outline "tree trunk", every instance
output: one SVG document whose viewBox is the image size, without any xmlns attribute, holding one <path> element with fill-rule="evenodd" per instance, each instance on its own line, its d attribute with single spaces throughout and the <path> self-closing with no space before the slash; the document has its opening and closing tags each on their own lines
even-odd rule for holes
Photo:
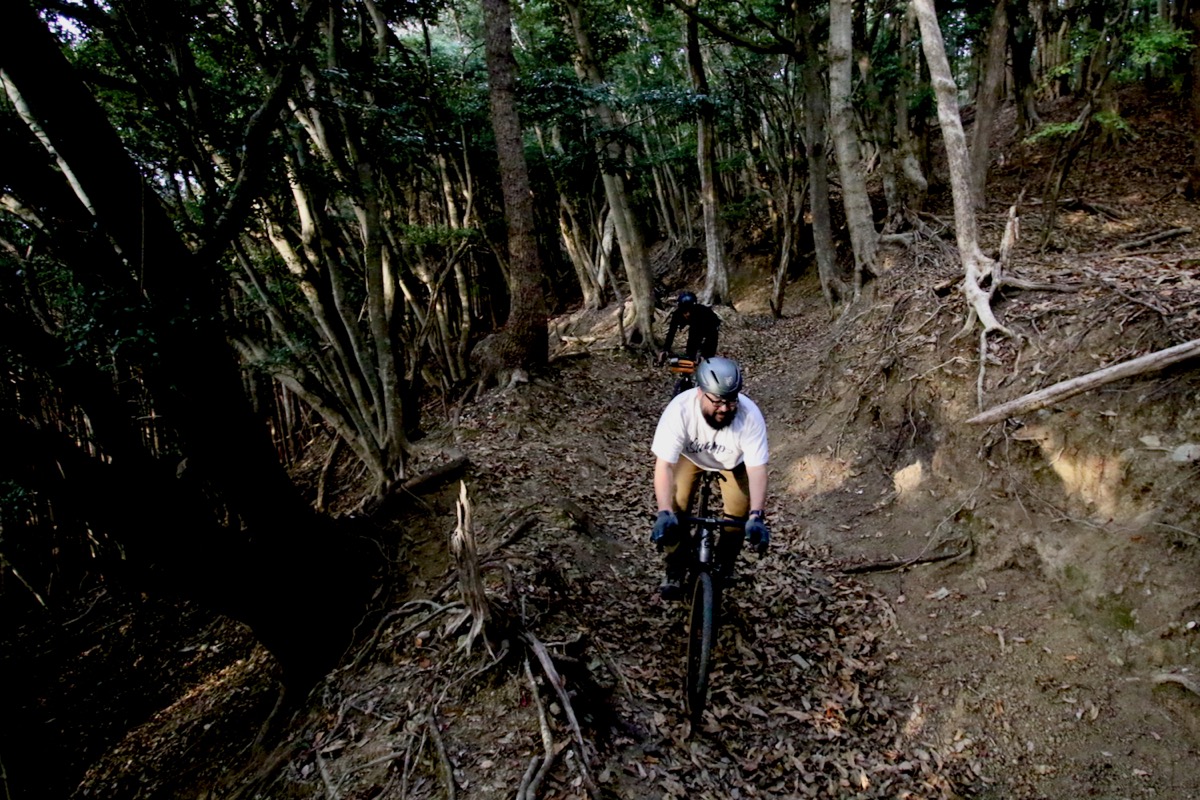
<svg viewBox="0 0 1200 800">
<path fill-rule="evenodd" d="M 1035 101 L 1036 79 L 1033 68 L 1033 61 L 1037 39 L 1037 28 L 1028 4 L 1011 0 L 1007 6 L 1010 50 L 1012 54 L 1012 67 L 1013 87 L 1016 104 L 1018 135 L 1030 134 L 1040 121 Z"/>
<path fill-rule="evenodd" d="M 912 211 L 921 211 L 929 185 L 922 167 L 921 151 L 911 126 L 908 102 L 915 93 L 915 79 L 920 67 L 919 57 L 913 57 L 911 49 L 912 29 L 915 24 L 914 13 L 911 4 L 906 10 L 900 25 L 900 65 L 897 95 L 895 99 L 896 117 L 896 134 L 900 150 L 901 172 L 906 182 L 904 194 L 906 207 Z"/>
<path fill-rule="evenodd" d="M 871 73 L 871 63 L 868 55 L 860 54 L 858 60 L 859 70 L 867 99 L 867 105 L 871 110 L 866 120 L 878 151 L 879 161 L 878 171 L 884 191 L 886 209 L 882 232 L 893 234 L 904 220 L 904 204 L 899 185 L 899 165 L 896 158 L 896 149 L 893 139 L 894 126 L 890 112 L 898 98 L 894 97 L 885 100 L 880 94 L 878 84 Z"/>
<path fill-rule="evenodd" d="M 852 9 L 850 0 L 831 0 L 829 52 L 830 62 L 830 100 L 832 132 L 837 155 L 843 200 L 854 258 L 853 292 L 856 298 L 861 288 L 864 273 L 874 273 L 878 238 L 866 185 L 859 137 L 857 133 L 851 100 L 852 88 Z"/>
<path fill-rule="evenodd" d="M 728 272 L 726 264 L 725 239 L 720 213 L 718 186 L 715 179 L 716 168 L 715 145 L 715 112 L 709 96 L 709 88 L 699 43 L 698 24 L 694 17 L 687 16 L 687 39 L 688 61 L 693 87 L 699 97 L 697 116 L 697 160 L 700 178 L 700 191 L 705 231 L 707 263 L 706 279 L 701 299 L 706 305 L 730 303 Z"/>
<path fill-rule="evenodd" d="M 986 60 L 979 92 L 975 102 L 976 111 L 971 142 L 970 186 L 975 207 L 982 210 L 987 204 L 985 192 L 987 172 L 992 156 L 991 141 L 995 123 L 995 116 L 1002 100 L 1002 92 L 1006 62 L 1005 58 L 1008 30 L 1006 6 L 1007 0 L 997 0 L 993 12 L 987 47 Z"/>
<path fill-rule="evenodd" d="M 559 227 L 565 248 L 575 270 L 582 294 L 583 307 L 587 309 L 597 309 L 603 306 L 602 284 L 598 281 L 599 269 L 591 257 L 584 231 L 577 221 L 569 200 L 560 193 L 559 202 Z"/>
<path fill-rule="evenodd" d="M 516 63 L 512 55 L 510 10 L 508 0 L 483 0 L 485 23 L 485 43 L 492 124 L 495 135 L 508 235 L 510 308 L 508 319 L 502 334 L 512 342 L 506 353 L 506 367 L 527 370 L 544 365 L 547 358 L 547 318 L 542 286 L 543 268 L 536 237 L 533 198 L 524 152 L 522 132 L 516 105 L 515 84 Z"/>
<path fill-rule="evenodd" d="M 1191 199 L 1200 198 L 1200 8 L 1194 8 L 1188 16 L 1192 49 L 1190 55 L 1190 89 L 1189 94 L 1192 123 L 1192 165 L 1185 187 L 1185 193 Z"/>
<path fill-rule="evenodd" d="M 992 330 L 1005 330 L 992 313 L 989 302 L 990 296 L 980 288 L 981 280 L 993 271 L 994 262 L 980 251 L 976 221 L 969 180 L 969 159 L 957 101 L 957 88 L 953 80 L 942 35 L 931 0 L 912 0 L 922 34 L 922 48 L 929 66 L 932 84 L 937 98 L 938 116 L 945 144 L 951 181 L 955 219 L 956 238 L 966 277 L 963 290 L 971 309 L 978 317 L 986 332 Z"/>
<path fill-rule="evenodd" d="M 803 77 L 806 111 L 805 116 L 805 141 L 808 158 L 809 178 L 808 196 L 811 209 L 815 255 L 822 292 L 832 314 L 838 303 L 848 298 L 852 292 L 838 274 L 832 229 L 828 173 L 827 132 L 826 125 L 828 107 L 825 83 L 821 79 L 817 55 L 816 27 L 810 11 L 802 11 L 799 20 L 802 30 L 801 42 L 803 49 L 800 67 Z"/>
<path fill-rule="evenodd" d="M 634 314 L 633 326 L 629 334 L 629 343 L 652 348 L 656 346 L 653 322 L 653 276 L 646 254 L 641 232 L 633 212 L 623 176 L 623 159 L 620 143 L 611 138 L 598 144 L 603 183 L 615 225 L 617 237 L 629 284 Z M 578 49 L 576 71 L 581 80 L 598 91 L 604 87 L 604 76 L 592 53 L 591 44 L 583 22 L 581 6 L 577 0 L 563 0 Z M 616 115 L 605 103 L 596 103 L 591 110 L 605 131 L 618 130 Z"/>
</svg>

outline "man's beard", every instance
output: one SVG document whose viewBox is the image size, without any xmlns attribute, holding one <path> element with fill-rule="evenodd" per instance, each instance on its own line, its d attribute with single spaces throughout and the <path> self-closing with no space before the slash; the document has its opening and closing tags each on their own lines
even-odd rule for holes
<svg viewBox="0 0 1200 800">
<path fill-rule="evenodd" d="M 716 412 L 711 413 L 701 409 L 703 418 L 710 427 L 716 430 L 722 429 L 730 425 L 734 420 L 736 416 L 736 410 L 732 409 L 724 411 L 724 418 L 720 420 L 717 419 Z"/>
</svg>

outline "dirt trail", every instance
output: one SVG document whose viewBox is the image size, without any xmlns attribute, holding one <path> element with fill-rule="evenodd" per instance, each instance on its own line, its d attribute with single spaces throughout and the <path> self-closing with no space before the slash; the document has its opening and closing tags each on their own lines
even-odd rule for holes
<svg viewBox="0 0 1200 800">
<path fill-rule="evenodd" d="M 231 673 L 175 687 L 180 701 L 138 727 L 92 768 L 76 796 L 227 797 L 231 783 L 244 797 L 299 798 L 511 798 L 532 781 L 537 798 L 623 798 L 857 797 L 920 798 L 1200 797 L 1200 510 L 1194 496 L 1200 448 L 1200 374 L 1188 366 L 1126 382 L 986 430 L 963 426 L 984 392 L 988 404 L 1200 335 L 1200 234 L 1149 252 L 1119 246 L 1170 227 L 1200 231 L 1200 209 L 1163 190 L 1162 174 L 1185 156 L 1171 126 L 1149 124 L 1137 145 L 1084 181 L 1096 200 L 1065 205 L 1046 253 L 1021 242 L 1012 263 L 1024 276 L 1068 291 L 998 292 L 997 309 L 1026 338 L 991 342 L 981 381 L 977 340 L 960 338 L 962 303 L 930 290 L 957 277 L 953 248 L 937 238 L 884 255 L 891 269 L 835 324 L 811 278 L 791 287 L 784 319 L 772 320 L 763 295 L 743 289 L 723 328 L 722 351 L 744 362 L 748 393 L 765 410 L 772 446 L 769 516 L 775 541 L 766 559 L 747 558 L 721 628 L 710 713 L 695 731 L 682 715 L 683 608 L 657 598 L 660 561 L 647 542 L 653 506 L 649 444 L 671 380 L 646 357 L 619 348 L 611 309 L 554 321 L 558 332 L 591 352 L 558 360 L 530 385 L 482 397 L 421 441 L 417 471 L 463 455 L 497 636 L 491 651 L 461 638 L 468 626 L 446 576 L 457 488 L 413 500 L 410 515 L 395 522 L 398 546 L 414 570 L 406 596 L 382 599 L 365 644 L 318 688 L 275 752 L 277 767 L 250 785 L 230 767 L 244 763 L 255 713 L 270 701 L 270 673 L 260 652 L 231 632 L 204 637 L 205 653 L 221 651 Z M 1018 197 L 1036 152 L 998 164 L 991 187 L 996 197 Z M 536 635 L 562 675 L 561 695 L 512 632 Z M 769 285 L 750 257 L 735 254 L 740 286 Z M 946 561 L 849 575 L 848 567 L 937 557 Z M 993 207 L 979 222 L 988 241 L 998 240 L 1005 208 Z M 1036 206 L 1024 223 L 1037 230 Z"/>
<path fill-rule="evenodd" d="M 546 376 L 514 391 L 487 395 L 421 444 L 427 463 L 466 454 L 472 465 L 467 478 L 496 621 L 521 620 L 553 657 L 580 729 L 575 736 L 566 709 L 534 658 L 527 667 L 518 641 L 499 642 L 493 659 L 478 642 L 468 651 L 453 591 L 443 593 L 456 488 L 423 500 L 409 554 L 419 565 L 409 604 L 394 603 L 374 638 L 328 678 L 277 752 L 283 766 L 244 792 L 263 797 L 445 797 L 451 774 L 458 798 L 509 798 L 546 763 L 536 797 L 584 798 L 589 780 L 601 796 L 618 798 L 843 797 L 1195 797 L 1200 783 L 1196 699 L 1182 685 L 1157 686 L 1130 628 L 1114 628 L 1119 647 L 1062 590 L 1028 541 L 1054 519 L 982 484 L 965 465 L 989 460 L 976 430 L 955 441 L 914 401 L 838 388 L 838 379 L 857 387 L 882 367 L 878 347 L 897 318 L 894 309 L 862 307 L 859 327 L 832 326 L 814 284 L 794 285 L 785 318 L 775 321 L 761 298 L 745 297 L 723 326 L 722 351 L 744 362 L 748 392 L 765 411 L 772 445 L 769 517 L 775 538 L 765 559 L 748 558 L 726 604 L 709 715 L 696 731 L 682 714 L 684 608 L 656 597 L 661 562 L 647 541 L 653 505 L 649 443 L 671 381 L 661 368 L 605 339 L 605 311 L 571 329 L 590 331 L 591 355 L 560 359 Z M 120 752 L 143 748 L 144 761 L 98 764 L 81 790 L 140 786 L 130 797 L 197 796 L 214 781 L 229 780 L 228 762 L 180 771 L 179 762 L 158 754 L 166 730 L 187 728 L 177 715 L 132 732 Z M 953 562 L 857 576 L 838 572 L 849 565 L 952 552 L 973 540 L 977 552 Z M 898 494 L 893 474 L 912 460 L 951 474 L 927 476 L 915 493 Z M 957 375 L 938 385 L 939 396 L 972 389 L 972 375 Z M 931 351 L 896 374 L 937 364 L 945 355 Z M 935 327 L 951 335 L 960 323 L 946 313 Z"/>
<path fill-rule="evenodd" d="M 590 669 L 568 679 L 595 686 L 576 695 L 586 721 L 602 785 L 619 797 L 699 796 L 895 796 L 909 790 L 925 796 L 951 793 L 951 773 L 969 774 L 970 763 L 952 764 L 925 739 L 904 730 L 907 709 L 884 690 L 885 656 L 877 644 L 895 618 L 889 605 L 855 582 L 831 575 L 807 532 L 801 499 L 787 488 L 792 459 L 772 460 L 775 488 L 767 509 L 777 539 L 768 558 L 744 558 L 743 581 L 730 594 L 720 641 L 711 712 L 698 732 L 682 716 L 683 607 L 656 597 L 661 562 L 647 542 L 653 502 L 649 443 L 670 382 L 664 372 L 625 352 L 597 350 L 592 356 L 563 364 L 553 380 L 467 410 L 459 421 L 458 443 L 478 467 L 475 495 L 521 506 L 523 498 L 547 520 L 562 512 L 564 531 L 536 541 L 537 552 L 548 559 L 530 587 L 552 585 L 557 593 L 537 621 L 544 637 L 577 644 Z M 807 292 L 800 301 L 807 311 L 776 322 L 751 300 L 726 317 L 721 351 L 742 358 L 748 374 L 747 392 L 766 409 L 773 449 L 794 450 L 793 430 L 803 424 L 803 401 L 797 393 L 822 356 L 823 311 Z M 468 739 L 487 738 L 486 731 L 473 730 Z"/>
</svg>

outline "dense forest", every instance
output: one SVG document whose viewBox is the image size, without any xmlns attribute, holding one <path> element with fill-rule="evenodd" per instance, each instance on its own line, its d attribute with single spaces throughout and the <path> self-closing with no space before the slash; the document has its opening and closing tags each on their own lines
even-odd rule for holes
<svg viewBox="0 0 1200 800">
<path fill-rule="evenodd" d="M 380 546 L 375 511 L 404 504 L 424 469 L 418 445 L 429 429 L 493 389 L 526 385 L 547 367 L 551 318 L 569 311 L 616 309 L 620 345 L 635 354 L 660 347 L 656 310 L 668 306 L 682 268 L 706 304 L 735 309 L 733 242 L 750 243 L 770 261 L 757 276 L 777 318 L 797 280 L 814 275 L 831 331 L 867 292 L 918 239 L 949 240 L 958 273 L 947 285 L 984 364 L 991 341 L 1014 334 L 991 309 L 997 289 L 1023 283 L 1004 271 L 1017 227 L 981 242 L 978 214 L 1038 205 L 1042 225 L 1021 235 L 1043 249 L 1053 247 L 1061 201 L 1077 189 L 1081 163 L 1134 136 L 1118 98 L 1134 86 L 1185 109 L 1179 144 L 1190 156 L 1161 186 L 1191 201 L 1200 191 L 1200 9 L 1193 0 L 1038 0 L 787 3 L 669 0 L 651 3 L 399 0 L 179 2 L 175 0 L 13 0 L 0 6 L 0 331 L 0 431 L 0 607 L 6 626 L 69 617 L 96 588 L 182 598 L 247 625 L 276 661 L 290 690 L 305 694 L 337 663 L 369 604 L 395 576 L 394 554 Z M 1039 149 L 1039 163 L 1001 164 L 995 142 L 1003 136 Z M 333 503 L 332 465 L 353 461 L 353 507 Z M 1020 194 L 991 192 L 989 176 L 999 165 L 1022 176 Z M 294 471 L 317 451 L 326 462 L 319 479 L 299 484 Z M 7 797 L 34 796 L 25 783 L 4 781 Z M 929 209 L 953 209 L 950 227 Z M 4 751 L 22 734 L 5 729 Z"/>
</svg>

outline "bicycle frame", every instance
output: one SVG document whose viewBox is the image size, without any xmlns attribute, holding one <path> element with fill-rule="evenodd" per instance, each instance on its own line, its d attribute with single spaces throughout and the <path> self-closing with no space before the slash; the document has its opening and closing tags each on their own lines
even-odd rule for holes
<svg viewBox="0 0 1200 800">
<path fill-rule="evenodd" d="M 671 356 L 667 362 L 669 370 L 676 378 L 673 386 L 672 397 L 695 386 L 693 376 L 697 362 L 680 356 Z"/>
<path fill-rule="evenodd" d="M 689 571 L 693 574 L 700 569 L 711 572 L 716 565 L 714 559 L 718 537 L 722 531 L 735 527 L 740 527 L 744 524 L 739 520 L 710 515 L 709 506 L 712 501 L 713 483 L 726 480 L 720 472 L 705 470 L 700 472 L 698 478 L 700 482 L 695 515 L 683 515 L 679 517 L 680 523 L 691 527 L 690 538 L 686 544 L 691 547 L 692 557 L 689 562 Z"/>
<path fill-rule="evenodd" d="M 718 472 L 704 471 L 700 473 L 700 485 L 696 516 L 682 516 L 679 521 L 693 527 L 687 545 L 691 556 L 688 567 L 692 600 L 689 612 L 686 685 L 685 689 L 686 709 L 693 724 L 699 724 L 707 703 L 709 673 L 711 669 L 713 648 L 715 647 L 720 591 L 720 566 L 715 559 L 717 538 L 721 531 L 741 523 L 737 521 L 709 515 L 709 505 L 712 499 L 712 483 L 726 478 Z"/>
</svg>

